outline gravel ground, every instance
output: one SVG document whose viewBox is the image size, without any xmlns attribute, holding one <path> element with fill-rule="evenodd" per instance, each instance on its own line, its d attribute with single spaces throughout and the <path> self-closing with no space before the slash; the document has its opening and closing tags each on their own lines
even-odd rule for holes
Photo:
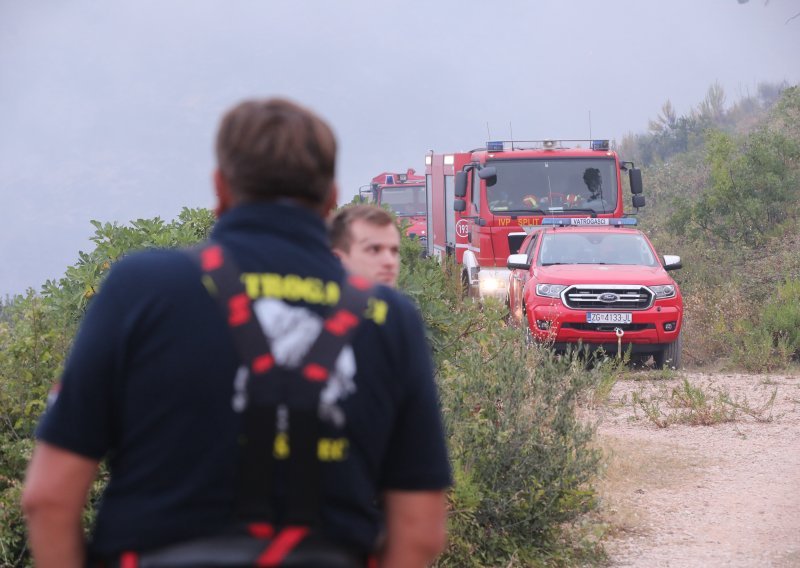
<svg viewBox="0 0 800 568">
<path fill-rule="evenodd" d="M 607 404 L 597 411 L 599 439 L 610 455 L 608 468 L 600 487 L 603 516 L 614 529 L 605 544 L 614 567 L 800 567 L 800 375 L 775 375 L 709 374 L 689 372 L 658 380 L 624 380 L 615 384 Z M 714 399 L 722 392 L 739 405 L 735 420 L 706 426 L 685 424 L 675 418 L 680 410 L 670 405 L 672 389 L 681 389 L 684 379 Z M 635 395 L 654 401 L 662 420 L 671 417 L 677 422 L 659 428 L 633 400 Z M 720 404 L 718 408 L 732 410 L 731 404 Z M 774 403 L 768 403 L 775 392 Z"/>
</svg>

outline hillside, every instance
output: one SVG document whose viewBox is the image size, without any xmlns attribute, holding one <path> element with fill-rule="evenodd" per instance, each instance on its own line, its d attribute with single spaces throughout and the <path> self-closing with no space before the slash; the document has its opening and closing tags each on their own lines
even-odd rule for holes
<svg viewBox="0 0 800 568">
<path fill-rule="evenodd" d="M 626 138 L 621 145 L 623 151 L 642 160 L 648 202 L 639 219 L 661 253 L 682 255 L 684 268 L 675 275 L 684 292 L 686 305 L 685 360 L 690 365 L 732 365 L 746 370 L 763 371 L 779 368 L 800 357 L 800 194 L 800 87 L 764 88 L 764 97 L 741 100 L 726 110 L 719 102 L 725 98 L 715 86 L 704 101 L 687 116 L 677 117 L 665 111 L 651 124 L 651 133 Z"/>
</svg>

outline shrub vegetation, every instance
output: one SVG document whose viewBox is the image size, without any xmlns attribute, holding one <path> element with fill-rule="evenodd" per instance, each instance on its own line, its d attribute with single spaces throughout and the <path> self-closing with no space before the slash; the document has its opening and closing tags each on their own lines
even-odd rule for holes
<svg viewBox="0 0 800 568">
<path fill-rule="evenodd" d="M 602 457 L 592 445 L 593 428 L 576 419 L 576 404 L 583 393 L 598 381 L 608 381 L 609 372 L 601 365 L 587 373 L 579 362 L 556 360 L 545 351 L 525 348 L 520 333 L 505 326 L 503 308 L 490 304 L 484 306 L 461 300 L 458 283 L 437 262 L 423 257 L 417 242 L 402 240 L 403 266 L 400 287 L 417 302 L 426 321 L 435 360 L 456 484 L 450 494 L 451 536 L 449 549 L 439 562 L 440 566 L 532 566 L 603 557 L 598 548 L 565 530 L 596 504 L 591 482 Z M 31 561 L 26 548 L 24 524 L 19 507 L 21 484 L 33 444 L 33 432 L 51 386 L 57 380 L 82 314 L 111 265 L 132 249 L 185 246 L 206 238 L 213 221 L 209 211 L 185 209 L 176 221 L 138 220 L 127 226 L 95 222 L 94 250 L 79 253 L 78 261 L 60 280 L 47 282 L 40 293 L 30 292 L 7 301 L 0 312 L 0 348 L 5 355 L 0 361 L 0 566 L 29 566 Z M 94 486 L 93 499 L 99 494 L 105 480 L 103 475 Z M 87 508 L 87 526 L 91 521 L 91 510 Z"/>
<path fill-rule="evenodd" d="M 797 362 L 800 357 L 795 336 L 797 305 L 796 283 L 800 276 L 800 86 L 761 85 L 758 96 L 745 98 L 728 109 L 712 102 L 725 99 L 715 86 L 701 105 L 684 116 L 669 119 L 664 108 L 648 134 L 625 137 L 620 150 L 643 161 L 648 205 L 641 213 L 642 226 L 661 252 L 682 255 L 685 267 L 675 275 L 685 296 L 684 360 L 693 365 L 729 366 L 755 372 L 781 369 Z M 676 148 L 672 142 L 683 128 L 689 128 L 689 143 Z"/>
</svg>

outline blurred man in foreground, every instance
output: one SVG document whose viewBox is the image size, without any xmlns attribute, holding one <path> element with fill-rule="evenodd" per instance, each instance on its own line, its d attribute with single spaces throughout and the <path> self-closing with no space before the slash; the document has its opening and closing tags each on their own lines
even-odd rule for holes
<svg viewBox="0 0 800 568">
<path fill-rule="evenodd" d="M 244 548 L 256 546 L 257 559 L 212 565 L 237 566 L 361 567 L 376 553 L 383 568 L 425 567 L 442 551 L 445 541 L 446 493 L 450 475 L 431 360 L 420 316 L 407 298 L 385 287 L 371 289 L 362 280 L 349 279 L 331 251 L 324 220 L 336 203 L 334 176 L 336 142 L 330 127 L 312 112 L 284 99 L 243 101 L 224 116 L 217 135 L 214 181 L 219 219 L 209 242 L 199 251 L 155 250 L 132 254 L 116 264 L 86 313 L 53 401 L 41 419 L 22 497 L 31 548 L 37 567 L 211 565 L 210 555 L 242 556 Z M 87 548 L 80 517 L 101 460 L 107 460 L 110 475 Z M 322 337 L 347 337 L 325 364 L 307 363 Z M 268 348 L 247 358 L 239 332 L 247 326 Z M 341 307 L 348 296 L 364 299 L 360 310 Z M 242 291 L 227 295 L 224 282 Z M 229 266 L 228 281 L 218 274 Z"/>
<path fill-rule="evenodd" d="M 347 271 L 352 274 L 366 278 L 371 281 L 395 287 L 399 272 L 400 259 L 399 254 L 400 234 L 392 215 L 382 208 L 372 205 L 358 205 L 341 208 L 330 221 L 330 234 L 332 249 L 335 255 L 339 257 Z"/>
</svg>

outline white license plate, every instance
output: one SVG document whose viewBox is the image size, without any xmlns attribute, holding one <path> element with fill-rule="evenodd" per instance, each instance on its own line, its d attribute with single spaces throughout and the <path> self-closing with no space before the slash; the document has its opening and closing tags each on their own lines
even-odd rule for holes
<svg viewBox="0 0 800 568">
<path fill-rule="evenodd" d="M 632 322 L 632 313 L 586 312 L 586 319 L 587 323 L 611 323 L 628 324 Z"/>
</svg>

